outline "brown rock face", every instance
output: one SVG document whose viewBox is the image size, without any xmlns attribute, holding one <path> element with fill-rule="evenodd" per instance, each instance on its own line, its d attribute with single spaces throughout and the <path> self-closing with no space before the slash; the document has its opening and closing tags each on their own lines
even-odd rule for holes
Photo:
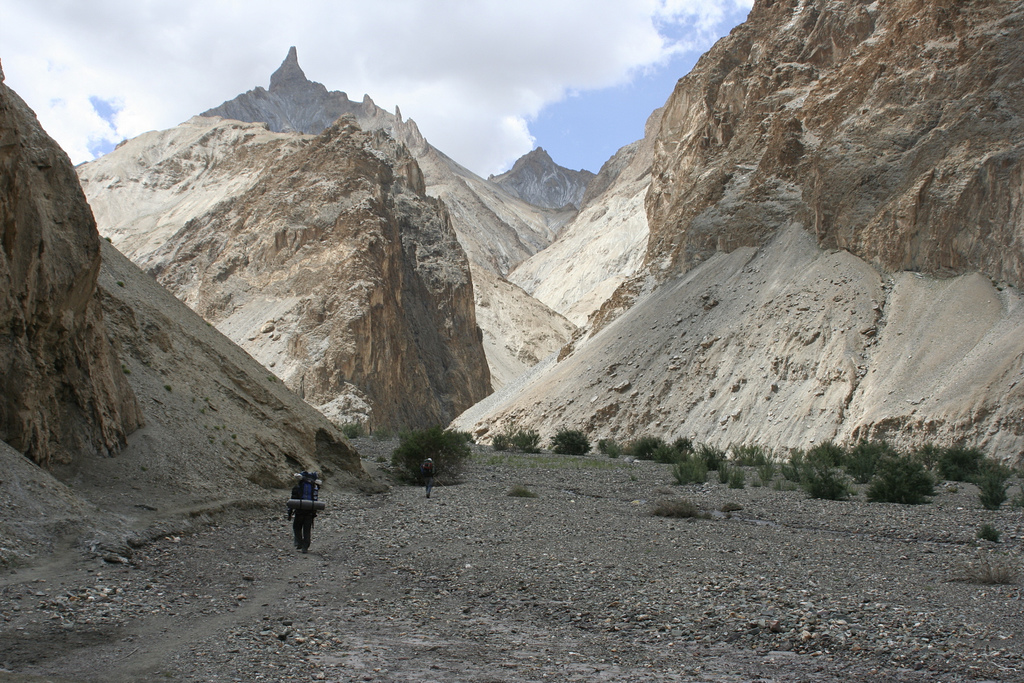
<svg viewBox="0 0 1024 683">
<path fill-rule="evenodd" d="M 718 43 L 679 84 L 666 106 L 647 203 L 651 231 L 647 262 L 685 270 L 717 251 L 761 245 L 781 228 L 795 222 L 814 232 L 821 247 L 846 249 L 885 270 L 915 270 L 944 275 L 980 270 L 994 279 L 1024 285 L 1024 121 L 1019 114 L 1024 108 L 1024 10 L 1019 3 L 904 0 L 841 2 L 830 0 L 757 1 L 747 22 Z"/>
<path fill-rule="evenodd" d="M 305 399 L 330 414 L 356 402 L 369 402 L 375 425 L 420 426 L 443 423 L 490 392 L 489 375 L 475 318 L 469 265 L 457 241 L 444 205 L 426 196 L 420 169 L 404 148 L 382 132 L 365 132 L 350 118 L 343 119 L 290 154 L 270 160 L 249 188 L 190 220 L 144 262 L 160 281 L 201 315 L 233 337 Z"/>
<path fill-rule="evenodd" d="M 100 241 L 96 226 L 69 159 L 43 131 L 33 113 L 17 95 L 3 85 L 0 71 L 0 344 L 0 438 L 39 463 L 69 462 L 80 453 L 112 454 L 123 447 L 127 435 L 139 426 L 142 418 L 134 394 L 125 381 L 120 364 L 108 341 L 96 287 L 100 264 Z"/>
</svg>

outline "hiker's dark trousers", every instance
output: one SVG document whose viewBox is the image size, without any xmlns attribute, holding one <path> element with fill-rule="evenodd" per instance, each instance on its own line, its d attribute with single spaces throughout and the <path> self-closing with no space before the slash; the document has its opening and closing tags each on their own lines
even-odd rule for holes
<svg viewBox="0 0 1024 683">
<path fill-rule="evenodd" d="M 294 515 L 293 528 L 296 548 L 300 550 L 304 550 L 309 548 L 311 540 L 311 531 L 314 515 L 309 513 L 298 512 Z"/>
</svg>

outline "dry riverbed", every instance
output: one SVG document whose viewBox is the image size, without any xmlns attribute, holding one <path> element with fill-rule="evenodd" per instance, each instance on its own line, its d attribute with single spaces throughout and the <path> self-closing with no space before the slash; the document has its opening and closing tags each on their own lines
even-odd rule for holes
<svg viewBox="0 0 1024 683">
<path fill-rule="evenodd" d="M 70 557 L 7 571 L 0 582 L 0 681 L 745 681 L 943 681 L 1024 679 L 1021 580 L 997 586 L 971 582 L 988 567 L 1020 570 L 1024 517 L 1019 509 L 983 510 L 972 485 L 940 486 L 931 505 L 913 506 L 808 500 L 802 492 L 763 487 L 728 488 L 717 481 L 701 486 L 674 487 L 668 465 L 594 457 L 499 455 L 480 449 L 460 486 L 437 487 L 429 500 L 420 488 L 395 486 L 386 494 L 325 493 L 329 510 L 317 519 L 309 555 L 294 552 L 282 509 L 241 510 L 189 535 L 169 535 L 134 551 L 125 562 Z M 647 514 L 655 501 L 683 496 L 715 515 L 710 519 L 671 519 Z M 369 468 L 378 468 L 395 444 L 360 438 L 356 443 Z M 987 522 L 1002 532 L 1002 543 L 979 542 L 975 534 Z M 513 485 L 525 486 L 536 498 L 508 496 Z"/>
</svg>

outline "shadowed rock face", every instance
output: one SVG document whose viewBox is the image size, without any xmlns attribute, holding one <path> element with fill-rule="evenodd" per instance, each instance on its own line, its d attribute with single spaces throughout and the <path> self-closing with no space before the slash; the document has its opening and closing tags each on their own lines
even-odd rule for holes
<svg viewBox="0 0 1024 683">
<path fill-rule="evenodd" d="M 125 381 L 119 361 L 108 341 L 96 286 L 100 265 L 100 237 L 68 156 L 43 131 L 30 108 L 4 84 L 0 70 L 0 343 L 0 438 L 42 465 L 67 462 L 84 453 L 113 454 L 122 448 L 127 437 L 142 421 L 135 395 Z"/>
<path fill-rule="evenodd" d="M 689 268 L 719 250 L 761 245 L 780 228 L 796 221 L 812 231 L 822 247 L 846 249 L 885 270 L 916 270 L 945 276 L 975 270 L 1019 286 L 1024 284 L 1024 121 L 1019 113 L 1024 109 L 1024 10 L 1019 3 L 904 0 L 841 2 L 830 0 L 757 1 L 747 22 L 722 39 L 679 84 L 665 107 L 647 205 L 651 233 L 646 261 L 675 270 Z"/>
</svg>

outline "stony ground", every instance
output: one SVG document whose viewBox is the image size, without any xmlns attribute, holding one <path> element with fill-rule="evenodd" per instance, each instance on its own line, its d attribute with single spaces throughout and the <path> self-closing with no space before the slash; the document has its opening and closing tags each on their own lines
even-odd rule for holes
<svg viewBox="0 0 1024 683">
<path fill-rule="evenodd" d="M 592 457 L 499 455 L 480 450 L 461 485 L 437 488 L 429 500 L 420 488 L 397 486 L 378 496 L 328 492 L 329 509 L 317 521 L 309 555 L 294 552 L 282 509 L 241 511 L 189 536 L 169 536 L 138 550 L 124 563 L 72 557 L 46 565 L 8 570 L 0 579 L 0 681 L 715 681 L 907 681 L 1024 680 L 1021 585 L 977 583 L 986 569 L 1021 568 L 1024 516 L 1020 510 L 983 511 L 970 484 L 940 491 L 931 504 L 918 507 L 809 500 L 800 492 L 750 486 L 739 491 L 720 484 L 674 487 L 667 465 Z M 674 519 L 648 515 L 653 503 L 684 496 L 713 514 L 711 519 Z M 371 469 L 394 445 L 364 438 L 356 443 Z M 987 522 L 1003 532 L 999 545 L 976 541 L 977 528 Z M 508 496 L 514 485 L 525 486 L 536 498 Z"/>
</svg>

